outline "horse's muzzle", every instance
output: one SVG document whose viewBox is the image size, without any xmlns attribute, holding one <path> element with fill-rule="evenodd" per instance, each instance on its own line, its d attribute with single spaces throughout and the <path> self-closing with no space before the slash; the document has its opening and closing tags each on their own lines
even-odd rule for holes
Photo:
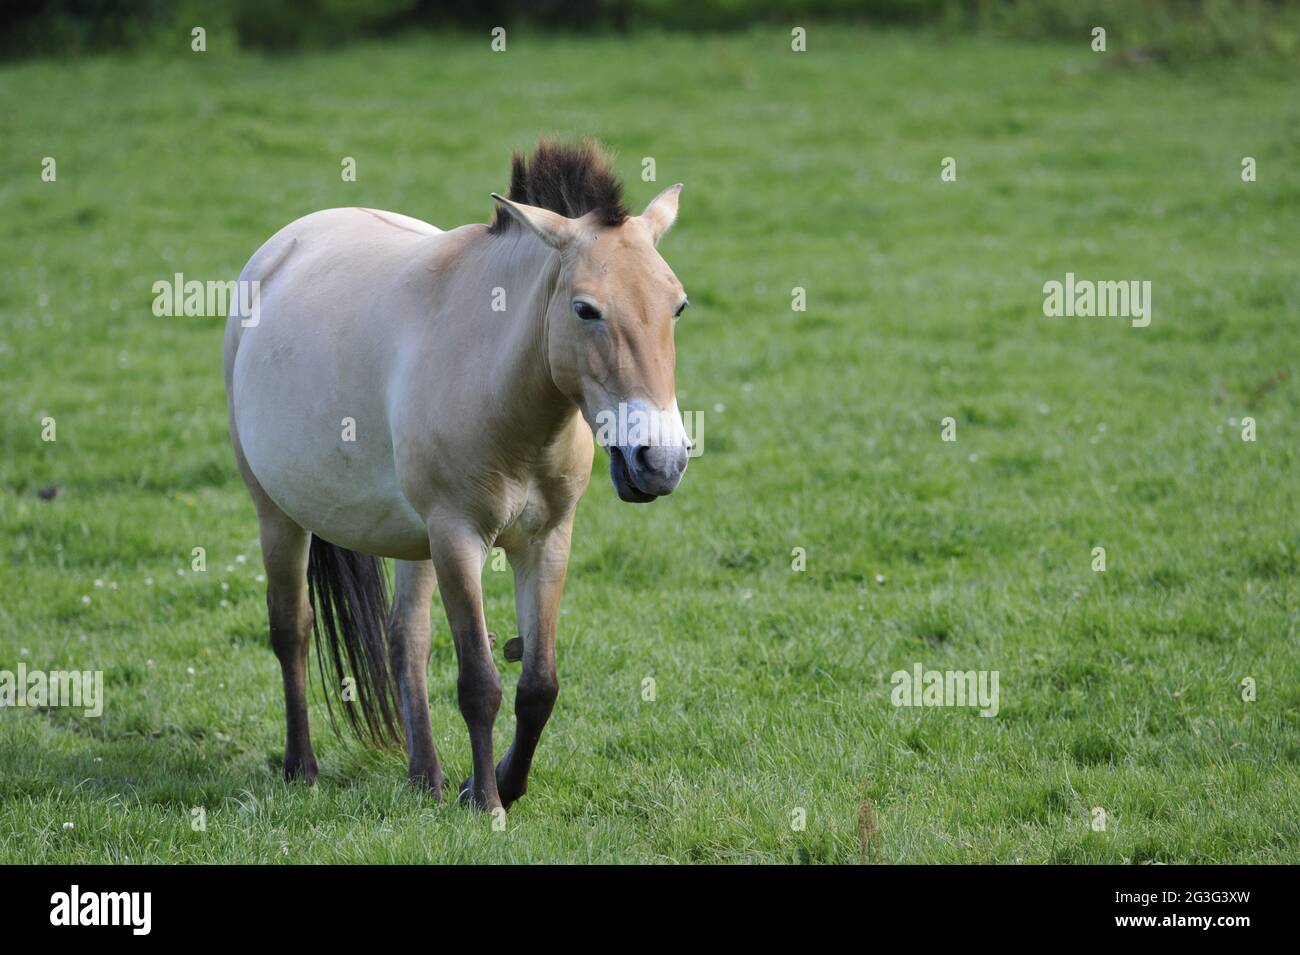
<svg viewBox="0 0 1300 955">
<path fill-rule="evenodd" d="M 672 492 L 679 484 L 688 462 L 688 447 L 650 445 L 652 446 L 623 447 L 609 446 L 611 480 L 621 500 L 634 503 L 647 503 Z"/>
</svg>

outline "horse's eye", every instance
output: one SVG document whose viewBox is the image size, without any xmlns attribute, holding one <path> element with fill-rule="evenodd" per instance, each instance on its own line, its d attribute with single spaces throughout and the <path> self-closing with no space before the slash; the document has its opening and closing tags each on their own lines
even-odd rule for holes
<svg viewBox="0 0 1300 955">
<path fill-rule="evenodd" d="M 579 300 L 573 302 L 573 311 L 578 318 L 587 321 L 593 321 L 598 320 L 602 317 L 600 311 L 594 306 L 588 302 Z"/>
<path fill-rule="evenodd" d="M 674 313 L 674 318 L 679 318 L 688 306 L 690 301 L 684 300 Z"/>
</svg>

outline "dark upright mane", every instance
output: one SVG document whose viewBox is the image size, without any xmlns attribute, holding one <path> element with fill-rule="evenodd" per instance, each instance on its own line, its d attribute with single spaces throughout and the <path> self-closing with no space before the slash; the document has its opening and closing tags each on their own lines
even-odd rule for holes
<svg viewBox="0 0 1300 955">
<path fill-rule="evenodd" d="M 516 152 L 512 155 L 512 174 L 508 198 L 513 201 L 543 208 L 571 218 L 577 218 L 594 211 L 602 225 L 620 225 L 630 215 L 622 200 L 622 184 L 614 174 L 610 157 L 593 141 L 570 144 L 540 139 L 530 158 Z M 517 226 L 516 220 L 502 208 L 497 208 L 489 231 L 499 234 Z"/>
</svg>

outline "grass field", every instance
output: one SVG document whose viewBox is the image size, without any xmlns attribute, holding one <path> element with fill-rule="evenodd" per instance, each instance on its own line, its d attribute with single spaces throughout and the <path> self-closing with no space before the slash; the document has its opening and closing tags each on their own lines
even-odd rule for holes
<svg viewBox="0 0 1300 955">
<path fill-rule="evenodd" d="M 718 37 L 548 38 L 511 34 L 508 53 L 491 54 L 486 37 L 417 38 L 280 60 L 180 47 L 176 57 L 7 65 L 0 72 L 0 668 L 103 669 L 107 686 L 102 719 L 65 709 L 0 711 L 0 861 L 1241 862 L 1300 860 L 1300 648 L 1297 644 L 1300 237 L 1300 111 L 1294 69 L 1240 62 L 1181 73 L 1124 64 L 1088 49 L 824 28 L 796 55 L 785 29 Z M 545 131 L 597 134 L 614 147 L 637 209 L 666 183 L 685 181 L 681 218 L 662 248 L 694 303 L 678 330 L 679 404 L 704 413 L 704 450 L 675 496 L 644 509 L 618 503 L 602 468 L 580 510 L 559 641 L 561 697 L 538 754 L 529 794 L 496 832 L 490 818 L 408 789 L 402 754 L 365 750 L 331 736 L 318 686 L 312 718 L 322 777 L 312 790 L 282 782 L 283 712 L 278 666 L 267 644 L 255 518 L 228 449 L 220 354 L 223 318 L 155 318 L 151 285 L 167 278 L 231 279 L 264 238 L 302 213 L 339 204 L 388 208 L 449 226 L 490 216 L 489 192 L 506 185 L 509 152 Z M 1078 277 L 1152 281 L 1153 322 L 1043 316 L 1043 282 Z M 999 671 L 1000 712 L 892 706 L 890 674 L 919 662 L 929 669 Z M 447 624 L 437 606 L 431 693 L 436 740 L 450 781 L 469 772 Z M 488 622 L 499 635 L 515 633 L 509 574 L 486 572 Z M 516 665 L 502 662 L 506 694 L 496 742 L 508 743 Z M 639 181 L 643 156 L 655 157 L 659 183 Z M 944 156 L 958 159 L 958 181 L 939 181 Z M 1241 181 L 1242 157 L 1258 160 L 1258 182 Z M 206 548 L 207 572 L 188 571 L 195 546 Z M 341 181 L 342 157 L 356 158 L 357 182 Z M 57 182 L 40 180 L 44 156 L 57 159 Z M 806 288 L 807 311 L 791 310 L 793 287 Z M 57 420 L 57 441 L 41 441 L 44 417 Z M 952 416 L 958 440 L 941 441 L 941 419 Z M 1255 419 L 1258 440 L 1242 441 L 1242 417 Z M 1106 547 L 1106 572 L 1091 570 L 1095 546 Z"/>
</svg>

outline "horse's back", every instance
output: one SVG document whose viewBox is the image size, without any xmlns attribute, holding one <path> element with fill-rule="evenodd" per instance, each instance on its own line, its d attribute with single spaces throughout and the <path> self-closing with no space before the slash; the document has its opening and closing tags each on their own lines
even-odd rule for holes
<svg viewBox="0 0 1300 955">
<path fill-rule="evenodd" d="M 340 250 L 364 251 L 404 240 L 435 237 L 444 234 L 442 230 L 420 219 L 393 212 L 357 207 L 341 207 L 314 212 L 291 222 L 272 235 L 251 257 L 240 274 L 241 281 L 269 282 L 287 261 L 299 262 L 303 259 Z"/>
</svg>

